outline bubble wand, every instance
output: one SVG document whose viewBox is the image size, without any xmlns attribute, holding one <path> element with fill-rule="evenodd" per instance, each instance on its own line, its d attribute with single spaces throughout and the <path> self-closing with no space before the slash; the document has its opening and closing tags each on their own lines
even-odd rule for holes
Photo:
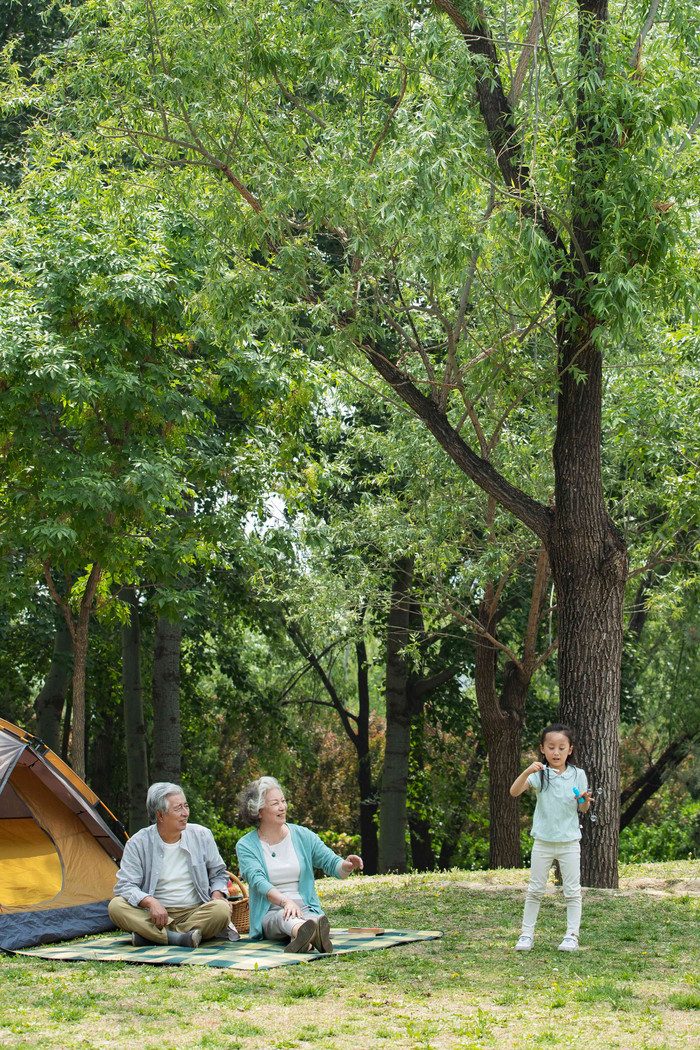
<svg viewBox="0 0 700 1050">
<path fill-rule="evenodd" d="M 572 789 L 573 793 L 576 798 L 577 804 L 585 804 L 586 800 L 585 794 L 580 792 L 580 791 L 575 785 Z M 591 812 L 591 822 L 597 822 L 597 817 L 595 812 Z M 595 800 L 591 797 L 589 802 L 593 803 Z M 602 794 L 602 791 L 599 790 L 598 795 Z"/>
</svg>

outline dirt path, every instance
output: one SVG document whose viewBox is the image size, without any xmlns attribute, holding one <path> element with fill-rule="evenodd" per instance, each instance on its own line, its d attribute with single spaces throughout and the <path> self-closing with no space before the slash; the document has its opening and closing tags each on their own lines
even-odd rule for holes
<svg viewBox="0 0 700 1050">
<path fill-rule="evenodd" d="M 700 897 L 700 878 L 682 878 L 637 877 L 633 878 L 621 878 L 619 888 L 614 890 L 602 889 L 598 890 L 588 889 L 587 892 L 612 893 L 618 896 L 625 895 L 630 896 L 641 893 L 665 897 L 686 896 Z M 525 889 L 527 885 L 527 870 L 523 871 L 523 881 L 504 883 L 496 880 L 451 882 L 444 885 L 456 885 L 469 889 L 485 891 L 500 892 L 504 890 Z"/>
</svg>

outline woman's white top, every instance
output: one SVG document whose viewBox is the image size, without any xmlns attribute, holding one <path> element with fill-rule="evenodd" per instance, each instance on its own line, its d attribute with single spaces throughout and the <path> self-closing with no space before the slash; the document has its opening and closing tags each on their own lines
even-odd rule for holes
<svg viewBox="0 0 700 1050">
<path fill-rule="evenodd" d="M 568 842 L 581 839 L 581 833 L 578 816 L 581 808 L 573 791 L 575 786 L 582 795 L 588 786 L 586 775 L 582 769 L 569 765 L 559 775 L 550 767 L 545 767 L 543 783 L 541 773 L 537 771 L 530 774 L 527 779 L 529 785 L 536 790 L 537 799 L 531 834 L 533 838 L 549 842 Z"/>
<path fill-rule="evenodd" d="M 180 841 L 175 843 L 163 843 L 164 850 L 162 866 L 154 892 L 155 898 L 166 907 L 194 907 L 202 903 L 195 886 L 188 864 L 188 854 L 181 846 Z"/>
<path fill-rule="evenodd" d="M 292 900 L 302 907 L 305 903 L 299 893 L 300 863 L 292 842 L 292 837 L 288 830 L 286 837 L 280 842 L 272 845 L 261 839 L 262 847 L 269 880 L 286 898 Z"/>
</svg>

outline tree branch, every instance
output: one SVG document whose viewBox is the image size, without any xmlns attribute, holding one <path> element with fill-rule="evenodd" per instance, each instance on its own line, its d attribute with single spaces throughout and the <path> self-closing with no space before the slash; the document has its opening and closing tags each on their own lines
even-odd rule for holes
<svg viewBox="0 0 700 1050">
<path fill-rule="evenodd" d="M 620 830 L 624 829 L 647 801 L 656 793 L 663 784 L 665 776 L 679 766 L 690 752 L 692 746 L 700 737 L 699 733 L 683 733 L 674 739 L 666 748 L 656 762 L 650 764 L 646 771 L 621 793 L 621 806 L 631 802 L 620 816 Z"/>
<path fill-rule="evenodd" d="M 287 89 L 281 80 L 276 71 L 273 71 L 273 76 L 275 80 L 286 99 L 292 103 L 295 107 L 305 114 L 324 130 L 327 126 L 327 123 L 306 107 L 296 95 Z"/>
<path fill-rule="evenodd" d="M 407 84 L 408 70 L 402 63 L 403 77 L 402 83 L 397 101 L 386 120 L 384 127 L 372 151 L 369 161 L 369 166 L 373 165 L 376 156 L 382 142 L 388 130 L 392 120 L 398 110 L 403 99 Z"/>
<path fill-rule="evenodd" d="M 411 693 L 412 699 L 419 700 L 432 693 L 441 685 L 455 677 L 460 672 L 461 668 L 459 665 L 452 665 L 428 677 L 411 684 Z"/>
<path fill-rule="evenodd" d="M 647 36 L 654 24 L 656 16 L 661 0 L 652 0 L 647 17 L 636 41 L 632 52 L 628 61 L 631 68 L 636 71 L 639 71 L 642 49 Z"/>
<path fill-rule="evenodd" d="M 511 107 L 515 106 L 523 87 L 529 65 L 536 51 L 536 47 L 543 21 L 549 10 L 552 0 L 535 0 L 535 7 L 531 23 L 521 51 L 520 57 L 512 79 L 507 101 Z"/>
<path fill-rule="evenodd" d="M 305 641 L 300 631 L 292 624 L 285 621 L 285 626 L 290 638 L 318 675 L 331 700 L 331 704 L 338 714 L 349 739 L 355 744 L 357 733 L 351 723 L 351 719 L 357 724 L 358 718 L 350 712 L 341 701 L 331 681 L 319 661 Z"/>
<path fill-rule="evenodd" d="M 43 563 L 43 572 L 51 596 L 62 613 L 66 622 L 72 641 L 75 642 L 75 624 L 68 601 L 61 598 L 56 588 L 52 577 L 50 560 L 46 559 Z M 70 595 L 70 586 L 67 594 Z"/>
<path fill-rule="evenodd" d="M 480 487 L 529 528 L 546 543 L 550 527 L 550 513 L 547 508 L 510 483 L 487 461 L 481 458 L 468 446 L 451 425 L 446 415 L 437 408 L 432 400 L 422 394 L 407 374 L 398 369 L 392 361 L 378 350 L 372 341 L 366 339 L 360 342 L 353 340 L 387 382 L 425 424 L 457 466 Z"/>
<path fill-rule="evenodd" d="M 522 662 L 526 673 L 531 675 L 537 662 L 536 653 L 536 643 L 544 607 L 550 574 L 549 560 L 546 550 L 541 549 L 538 554 L 527 625 L 524 638 Z"/>
<path fill-rule="evenodd" d="M 434 5 L 447 15 L 460 33 L 470 53 L 479 60 L 476 69 L 476 85 L 478 102 L 505 187 L 519 198 L 529 189 L 536 198 L 528 167 L 520 163 L 521 146 L 520 130 L 516 124 L 512 107 L 505 94 L 498 66 L 498 58 L 495 44 L 487 25 L 480 16 L 476 16 L 472 25 L 451 0 L 433 0 Z M 565 252 L 565 248 L 550 217 L 550 213 L 539 204 L 530 202 L 523 196 L 520 205 L 524 212 L 533 218 L 550 242 L 557 250 Z"/>
</svg>

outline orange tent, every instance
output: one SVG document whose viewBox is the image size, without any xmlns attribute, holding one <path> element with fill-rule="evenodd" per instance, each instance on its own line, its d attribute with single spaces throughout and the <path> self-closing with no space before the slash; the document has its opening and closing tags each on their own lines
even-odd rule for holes
<svg viewBox="0 0 700 1050">
<path fill-rule="evenodd" d="M 118 865 L 127 837 L 121 824 L 83 781 L 39 739 L 0 718 L 0 948 L 13 949 L 113 929 L 106 907 L 112 896 Z"/>
</svg>

